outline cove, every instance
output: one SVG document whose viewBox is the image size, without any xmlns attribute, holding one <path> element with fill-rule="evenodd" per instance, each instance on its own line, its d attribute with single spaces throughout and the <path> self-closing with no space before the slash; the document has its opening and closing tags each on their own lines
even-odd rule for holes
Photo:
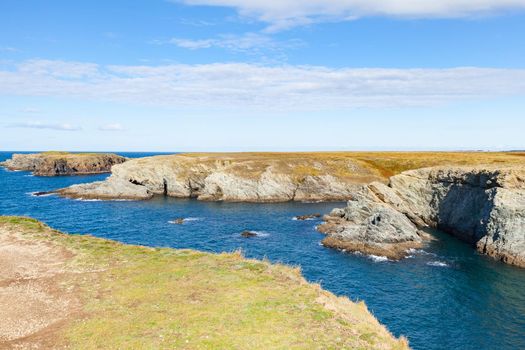
<svg viewBox="0 0 525 350">
<path fill-rule="evenodd" d="M 525 349 L 525 270 L 499 263 L 478 254 L 469 246 L 448 235 L 435 231 L 431 233 L 437 238 L 423 250 L 413 251 L 410 257 L 399 262 L 390 262 L 378 257 L 369 257 L 341 252 L 323 247 L 319 243 L 324 236 L 315 230 L 318 220 L 294 221 L 293 216 L 316 213 L 326 213 L 335 207 L 342 207 L 344 203 L 296 203 L 262 204 L 201 202 L 193 200 L 179 200 L 160 196 L 148 201 L 84 201 L 64 199 L 55 196 L 35 197 L 30 193 L 65 187 L 72 184 L 105 179 L 107 175 L 44 178 L 31 176 L 28 172 L 11 172 L 0 170 L 0 215 L 27 215 L 43 221 L 53 227 L 66 232 L 89 234 L 133 244 L 190 248 L 214 252 L 242 250 L 246 256 L 301 266 L 304 275 L 309 281 L 321 283 L 323 287 L 339 295 L 346 295 L 355 300 L 364 300 L 376 317 L 396 335 L 406 335 L 414 349 Z M 258 237 L 244 238 L 239 235 L 245 230 L 258 232 Z M 188 218 L 183 225 L 175 225 L 168 222 L 180 217 Z M 0 161 L 10 157 L 12 153 L 0 153 Z M 124 156 L 133 157 L 149 155 L 123 153 Z"/>
</svg>

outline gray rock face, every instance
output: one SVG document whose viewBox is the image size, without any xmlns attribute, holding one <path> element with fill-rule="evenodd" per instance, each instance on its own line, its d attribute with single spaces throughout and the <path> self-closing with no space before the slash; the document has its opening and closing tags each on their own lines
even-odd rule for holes
<svg viewBox="0 0 525 350">
<path fill-rule="evenodd" d="M 420 247 L 426 237 L 409 218 L 391 204 L 385 202 L 383 198 L 388 198 L 394 202 L 400 202 L 399 198 L 387 187 L 379 183 L 373 183 L 357 191 L 344 209 L 334 209 L 330 215 L 324 217 L 326 222 L 318 227 L 318 230 L 328 235 L 323 241 L 323 245 L 330 247 L 352 251 L 357 251 L 367 254 L 385 256 L 391 259 L 399 259 L 407 255 L 407 249 Z"/>
<path fill-rule="evenodd" d="M 381 184 L 372 184 L 367 187 L 379 201 L 396 211 L 402 214 L 417 226 L 428 225 L 452 234 L 474 245 L 478 251 L 510 264 L 525 267 L 525 168 L 519 167 L 496 168 L 488 167 L 467 167 L 445 168 L 437 167 L 408 171 L 391 178 L 389 186 Z M 350 203 L 344 211 L 355 210 L 355 204 Z M 374 208 L 376 204 L 371 205 L 358 198 L 359 203 Z"/>
<path fill-rule="evenodd" d="M 32 171 L 34 175 L 41 176 L 48 176 L 71 175 L 92 174 L 110 172 L 113 165 L 125 162 L 127 158 L 113 154 L 52 152 L 45 152 L 34 154 L 13 154 L 12 158 L 0 164 L 1 165 L 11 170 L 15 170 Z"/>
<path fill-rule="evenodd" d="M 305 201 L 334 201 L 347 200 L 361 184 L 379 177 L 366 168 L 357 164 L 342 164 L 348 167 L 352 166 L 352 171 L 358 174 L 364 174 L 362 179 L 357 175 L 351 178 L 329 174 L 331 163 L 306 158 L 297 160 L 282 159 L 277 156 L 271 158 L 262 156 L 244 159 L 235 158 L 229 159 L 225 156 L 221 159 L 210 156 L 196 156 L 174 155 L 135 159 L 113 167 L 111 176 L 107 181 L 72 186 L 58 191 L 59 194 L 70 197 L 109 199 L 147 199 L 156 194 L 182 198 L 197 198 L 201 200 L 262 202 Z"/>
</svg>

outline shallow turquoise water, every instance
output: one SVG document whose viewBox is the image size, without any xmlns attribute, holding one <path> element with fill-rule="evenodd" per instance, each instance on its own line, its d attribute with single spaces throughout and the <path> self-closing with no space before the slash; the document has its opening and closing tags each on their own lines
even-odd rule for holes
<svg viewBox="0 0 525 350">
<path fill-rule="evenodd" d="M 107 175 L 72 177 L 35 177 L 26 172 L 11 172 L 0 170 L 0 215 L 30 215 L 60 230 L 72 233 L 87 233 L 128 243 L 181 248 L 192 248 L 215 252 L 242 249 L 247 256 L 300 265 L 306 278 L 337 294 L 349 296 L 352 300 L 364 300 L 376 317 L 396 335 L 406 335 L 413 349 L 525 349 L 525 270 L 505 265 L 479 255 L 469 246 L 443 233 L 434 232 L 437 240 L 421 251 L 414 252 L 413 256 L 400 262 L 393 262 L 352 254 L 347 254 L 322 247 L 319 243 L 323 236 L 314 230 L 319 221 L 293 221 L 293 216 L 318 212 L 325 213 L 344 203 L 298 203 L 264 204 L 212 203 L 159 197 L 149 201 L 137 202 L 121 202 L 83 201 L 64 199 L 55 196 L 35 197 L 30 193 L 64 187 L 71 184 L 104 179 Z M 258 231 L 261 236 L 248 239 L 239 237 L 244 229 Z M 174 225 L 167 222 L 179 217 L 193 218 L 183 225 Z M 0 153 L 0 161 L 10 157 L 10 153 Z M 145 156 L 145 154 L 122 154 L 128 156 Z"/>
</svg>

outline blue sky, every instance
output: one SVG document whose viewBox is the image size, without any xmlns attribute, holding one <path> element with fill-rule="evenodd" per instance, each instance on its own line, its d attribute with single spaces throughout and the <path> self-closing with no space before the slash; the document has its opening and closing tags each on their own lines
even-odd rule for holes
<svg viewBox="0 0 525 350">
<path fill-rule="evenodd" d="M 220 0 L 48 1 L 2 0 L 0 4 L 0 150 L 20 150 L 218 151 L 227 150 L 323 150 L 510 149 L 525 148 L 522 134 L 525 127 L 525 0 L 444 0 L 432 3 L 412 0 L 310 0 L 301 2 L 289 0 Z"/>
</svg>

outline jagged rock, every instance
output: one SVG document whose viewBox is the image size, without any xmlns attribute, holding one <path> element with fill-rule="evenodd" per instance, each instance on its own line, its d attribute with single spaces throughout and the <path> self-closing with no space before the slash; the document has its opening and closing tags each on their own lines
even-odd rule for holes
<svg viewBox="0 0 525 350">
<path fill-rule="evenodd" d="M 95 199 L 111 200 L 112 199 L 137 200 L 142 200 L 151 198 L 154 195 L 144 186 L 128 182 L 115 180 L 115 179 L 111 177 L 105 181 L 101 181 L 85 184 L 73 185 L 69 187 L 55 191 L 59 195 L 70 198 Z"/>
<path fill-rule="evenodd" d="M 348 251 L 358 251 L 366 254 L 382 256 L 395 260 L 402 258 L 407 255 L 406 251 L 411 248 L 419 248 L 423 243 L 424 237 L 413 223 L 403 214 L 390 205 L 381 201 L 369 187 L 365 186 L 359 192 L 355 193 L 353 197 L 348 203 L 346 208 L 333 210 L 330 214 L 324 217 L 325 223 L 318 226 L 318 230 L 329 235 L 322 241 L 323 245 Z M 388 190 L 385 194 L 393 195 Z"/>
<path fill-rule="evenodd" d="M 478 251 L 510 264 L 525 267 L 525 168 L 517 166 L 509 167 L 479 166 L 477 167 L 441 167 L 413 170 L 391 177 L 389 186 L 374 183 L 367 186 L 361 191 L 368 192 L 364 197 L 359 197 L 354 201 L 350 201 L 343 217 L 335 216 L 339 218 L 338 222 L 331 221 L 329 216 L 326 223 L 320 227 L 326 230 L 330 235 L 327 239 L 335 238 L 355 244 L 364 242 L 380 237 L 372 230 L 365 231 L 366 235 L 354 235 L 346 228 L 354 222 L 356 217 L 361 218 L 362 224 L 365 220 L 359 216 L 359 210 L 375 213 L 378 209 L 378 205 L 389 212 L 393 210 L 402 215 L 420 228 L 426 225 L 440 229 L 474 245 Z M 399 238 L 413 232 L 412 228 L 400 226 L 398 221 L 394 226 L 400 229 Z M 346 230 L 347 234 L 340 234 Z"/>
<path fill-rule="evenodd" d="M 34 175 L 41 176 L 76 175 L 104 173 L 110 172 L 113 165 L 125 162 L 126 158 L 113 154 L 83 153 L 48 152 L 33 154 L 13 154 L 12 158 L 0 164 L 1 165 L 11 170 L 15 170 L 32 171 Z"/>
<path fill-rule="evenodd" d="M 182 198 L 196 198 L 200 200 L 254 202 L 313 201 L 340 201 L 349 199 L 352 192 L 362 184 L 372 180 L 380 180 L 379 176 L 368 168 L 348 159 L 336 160 L 319 160 L 313 157 L 301 157 L 293 158 L 289 155 L 277 155 L 270 157 L 264 155 L 181 155 L 159 156 L 135 159 L 113 167 L 111 177 L 103 182 L 77 185 L 57 192 L 68 197 L 111 199 L 125 198 L 146 199 L 156 194 Z M 327 174 L 335 167 L 340 170 L 338 176 Z M 343 166 L 349 170 L 342 171 Z"/>
</svg>

